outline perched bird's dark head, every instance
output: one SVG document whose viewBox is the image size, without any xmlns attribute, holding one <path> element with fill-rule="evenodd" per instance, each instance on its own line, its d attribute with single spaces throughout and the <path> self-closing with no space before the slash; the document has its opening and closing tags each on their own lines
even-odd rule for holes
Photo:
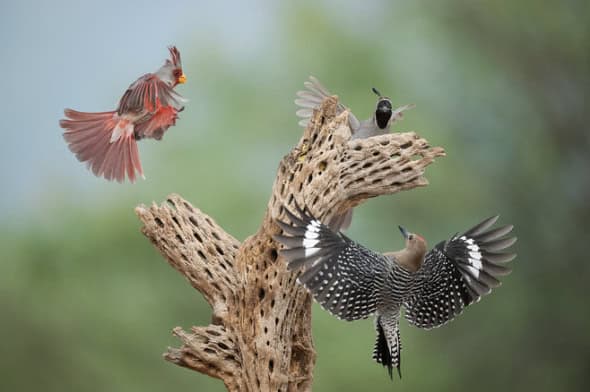
<svg viewBox="0 0 590 392">
<path fill-rule="evenodd" d="M 377 125 L 380 129 L 384 129 L 388 126 L 393 113 L 392 109 L 393 109 L 392 105 L 391 100 L 387 97 L 382 96 L 378 90 L 373 87 L 372 90 L 379 98 L 377 102 L 375 114 L 375 120 Z"/>
</svg>

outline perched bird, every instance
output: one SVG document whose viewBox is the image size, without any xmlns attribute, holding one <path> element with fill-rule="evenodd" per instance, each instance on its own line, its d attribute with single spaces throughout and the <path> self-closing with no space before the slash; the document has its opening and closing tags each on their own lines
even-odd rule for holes
<svg viewBox="0 0 590 392">
<path fill-rule="evenodd" d="M 337 109 L 338 113 L 349 110 L 349 125 L 352 132 L 351 139 L 359 139 L 385 134 L 390 132 L 391 125 L 403 117 L 403 112 L 416 106 L 412 104 L 399 107 L 394 110 L 391 99 L 382 95 L 376 88 L 371 89 L 378 97 L 374 113 L 371 117 L 365 120 L 359 121 L 356 116 L 345 106 L 339 102 Z M 310 76 L 308 81 L 304 82 L 305 90 L 296 92 L 297 98 L 295 102 L 301 109 L 297 110 L 296 114 L 301 118 L 299 125 L 306 127 L 313 113 L 313 110 L 318 108 L 324 99 L 332 95 L 319 81 L 316 77 Z M 335 217 L 328 225 L 335 230 L 345 230 L 350 226 L 352 218 L 352 208 L 342 214 Z"/>
<path fill-rule="evenodd" d="M 395 366 L 401 378 L 400 361 L 401 344 L 399 329 L 399 323 L 402 306 L 407 322 L 420 328 L 428 329 L 440 326 L 455 318 L 467 306 L 479 300 L 501 284 L 497 277 L 507 275 L 511 270 L 506 264 L 517 256 L 513 253 L 501 252 L 515 243 L 516 238 L 506 236 L 514 227 L 510 225 L 492 229 L 499 216 L 489 218 L 461 234 L 457 234 L 428 251 L 425 239 L 417 234 L 410 233 L 400 226 L 405 242 L 405 248 L 399 251 L 382 254 L 372 251 L 353 241 L 343 234 L 335 232 L 298 207 L 295 214 L 284 208 L 291 223 L 277 221 L 284 234 L 273 237 L 285 247 L 279 252 L 288 264 L 289 270 L 304 269 L 298 279 L 322 307 L 340 319 L 351 321 L 374 315 L 377 338 L 372 358 L 387 368 L 391 378 Z"/>
<path fill-rule="evenodd" d="M 85 162 L 96 176 L 101 176 L 108 180 L 124 181 L 126 175 L 132 183 L 136 180 L 136 173 L 143 177 L 143 173 L 136 141 L 146 138 L 161 139 L 165 131 L 176 122 L 179 112 L 183 110 L 186 100 L 173 89 L 178 85 L 186 82 L 186 77 L 182 69 L 180 53 L 176 47 L 172 46 L 168 48 L 171 56 L 155 73 L 145 74 L 131 84 L 122 97 L 116 110 L 107 112 L 81 112 L 71 109 L 64 109 L 66 119 L 60 120 L 59 124 L 65 131 L 63 135 L 70 149 L 81 162 Z"/>
<path fill-rule="evenodd" d="M 352 139 L 364 138 L 389 133 L 392 124 L 403 117 L 403 112 L 416 106 L 412 104 L 402 106 L 393 110 L 393 106 L 390 98 L 381 95 L 377 89 L 373 88 L 371 89 L 378 97 L 374 113 L 371 117 L 365 120 L 359 121 L 356 116 L 345 106 L 341 103 L 338 104 L 338 113 L 349 110 L 349 123 L 352 133 Z M 299 125 L 306 127 L 313 113 L 313 110 L 318 108 L 324 99 L 332 95 L 319 81 L 316 77 L 310 76 L 308 81 L 303 82 L 306 90 L 299 91 L 295 94 L 299 97 L 295 100 L 296 105 L 302 108 L 296 111 L 297 116 L 301 118 Z"/>
</svg>

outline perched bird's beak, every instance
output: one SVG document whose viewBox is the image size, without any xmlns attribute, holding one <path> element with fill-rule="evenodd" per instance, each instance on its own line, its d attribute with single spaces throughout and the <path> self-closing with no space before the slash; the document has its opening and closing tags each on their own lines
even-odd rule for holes
<svg viewBox="0 0 590 392">
<path fill-rule="evenodd" d="M 400 231 L 405 239 L 408 239 L 409 234 L 406 229 L 401 226 L 398 226 Z"/>
<path fill-rule="evenodd" d="M 184 73 L 177 79 L 179 80 L 177 80 L 179 84 L 183 84 L 185 83 L 187 79 Z"/>
</svg>

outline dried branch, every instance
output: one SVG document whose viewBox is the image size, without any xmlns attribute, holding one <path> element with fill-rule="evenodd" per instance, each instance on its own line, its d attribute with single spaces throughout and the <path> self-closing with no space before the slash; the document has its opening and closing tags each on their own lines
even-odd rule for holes
<svg viewBox="0 0 590 392">
<path fill-rule="evenodd" d="M 427 181 L 423 176 L 426 167 L 438 156 L 444 155 L 442 148 L 431 148 L 425 140 L 412 133 L 394 133 L 366 139 L 350 140 L 347 112 L 336 116 L 337 99 L 333 97 L 325 100 L 320 109 L 315 113 L 297 146 L 281 160 L 264 220 L 258 231 L 241 244 L 217 225 L 212 219 L 177 195 L 171 195 L 163 206 L 137 207 L 136 213 L 144 225 L 142 231 L 175 269 L 182 273 L 196 289 L 202 293 L 213 309 L 212 325 L 205 327 L 193 327 L 190 334 L 177 327 L 173 333 L 184 342 L 180 349 L 169 349 L 164 357 L 169 361 L 221 379 L 230 391 L 311 391 L 315 355 L 311 335 L 311 299 L 278 257 L 278 246 L 271 237 L 281 231 L 275 223 L 275 218 L 284 218 L 283 206 L 293 207 L 294 202 L 308 207 L 312 213 L 326 221 L 369 198 L 426 185 Z"/>
</svg>

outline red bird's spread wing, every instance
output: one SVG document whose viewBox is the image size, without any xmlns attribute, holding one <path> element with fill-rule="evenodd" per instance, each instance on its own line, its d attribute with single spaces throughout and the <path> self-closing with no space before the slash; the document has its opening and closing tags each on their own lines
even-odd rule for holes
<svg viewBox="0 0 590 392">
<path fill-rule="evenodd" d="M 137 139 L 141 139 L 145 137 L 159 140 L 162 138 L 163 134 L 170 126 L 175 125 L 176 120 L 178 117 L 178 111 L 174 107 L 168 106 L 160 108 L 149 120 L 135 126 L 135 134 Z"/>
<path fill-rule="evenodd" d="M 169 86 L 153 74 L 146 74 L 140 78 L 129 87 L 121 99 L 117 111 L 118 115 L 131 114 L 137 115 L 140 119 L 143 115 L 148 116 L 157 112 L 163 107 L 171 107 L 177 110 L 181 110 L 184 99 Z"/>
</svg>

